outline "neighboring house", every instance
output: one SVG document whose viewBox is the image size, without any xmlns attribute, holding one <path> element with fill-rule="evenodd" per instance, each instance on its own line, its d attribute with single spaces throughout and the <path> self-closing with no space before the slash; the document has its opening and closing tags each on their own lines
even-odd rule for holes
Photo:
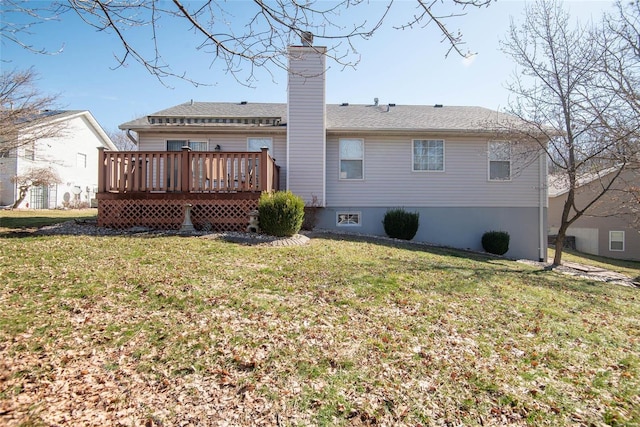
<svg viewBox="0 0 640 427">
<path fill-rule="evenodd" d="M 41 168 L 51 168 L 60 179 L 60 183 L 46 187 L 42 186 L 32 186 L 19 208 L 48 209 L 70 206 L 88 206 L 95 197 L 98 177 L 98 146 L 111 150 L 118 150 L 89 111 L 42 111 L 47 118 L 45 122 L 39 121 L 39 126 L 49 126 L 56 127 L 55 136 L 40 139 L 12 150 L 8 156 L 0 157 L 0 206 L 12 206 L 19 196 L 14 177 L 27 175 L 30 170 Z M 29 127 L 22 132 L 29 133 Z M 24 136 L 18 135 L 18 139 Z"/>
<path fill-rule="evenodd" d="M 384 235 L 382 220 L 387 209 L 399 207 L 420 213 L 420 227 L 414 240 L 481 251 L 481 235 L 490 230 L 508 231 L 512 239 L 507 256 L 535 259 L 546 258 L 546 162 L 535 143 L 512 143 L 487 128 L 486 122 L 513 118 L 488 109 L 477 107 L 382 105 L 376 99 L 372 105 L 327 105 L 325 101 L 324 48 L 307 46 L 290 47 L 288 104 L 188 102 L 121 125 L 120 129 L 137 132 L 139 152 L 132 152 L 130 157 L 105 153 L 105 169 L 101 183 L 99 220 L 103 225 L 130 226 L 137 222 L 128 220 L 144 206 L 157 212 L 162 204 L 175 200 L 173 209 L 149 215 L 137 224 L 161 226 L 159 219 L 173 215 L 180 203 L 193 204 L 194 224 L 220 228 L 202 217 L 212 196 L 223 197 L 219 190 L 237 196 L 248 191 L 287 189 L 303 197 L 307 204 L 318 206 L 317 228 Z M 250 177 L 253 165 L 269 166 L 269 171 L 261 170 L 258 188 Z M 248 217 L 244 211 L 236 229 L 245 229 Z M 521 162 L 525 152 L 534 155 L 534 161 Z M 183 216 L 177 215 L 170 226 L 177 227 Z M 179 165 L 193 169 L 185 175 Z M 190 146 L 190 151 L 180 151 L 183 146 Z M 244 209 L 254 208 L 256 204 L 247 204 Z"/>
<path fill-rule="evenodd" d="M 631 168 L 622 172 L 610 190 L 569 227 L 566 235 L 575 238 L 575 249 L 585 253 L 619 259 L 640 260 L 640 170 Z M 560 225 L 563 207 L 567 198 L 568 187 L 563 179 L 553 176 L 549 176 L 549 199 L 548 222 L 550 235 L 556 235 Z M 618 169 L 614 168 L 580 179 L 575 199 L 575 207 L 582 209 L 593 200 L 603 187 L 609 184 Z M 572 208 L 571 217 L 576 212 Z M 630 191 L 635 190 L 635 194 Z"/>
</svg>

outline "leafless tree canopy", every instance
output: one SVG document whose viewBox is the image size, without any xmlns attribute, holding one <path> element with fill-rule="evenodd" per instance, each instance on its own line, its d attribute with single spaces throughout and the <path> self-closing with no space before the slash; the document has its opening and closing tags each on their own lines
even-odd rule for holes
<svg viewBox="0 0 640 427">
<path fill-rule="evenodd" d="M 195 48 L 211 58 L 211 63 L 232 74 L 241 84 L 252 85 L 256 67 L 272 71 L 274 67 L 287 68 L 286 47 L 292 44 L 299 44 L 303 31 L 312 33 L 317 44 L 327 44 L 327 56 L 342 66 L 354 66 L 358 61 L 356 41 L 371 38 L 384 23 L 396 0 L 388 0 L 376 18 L 371 21 L 360 19 L 358 12 L 372 7 L 368 0 L 341 0 L 334 2 L 311 0 L 296 2 L 285 0 L 256 0 L 244 2 L 238 15 L 231 14 L 229 3 L 219 0 L 189 2 L 178 0 L 72 0 L 48 2 L 37 2 L 21 0 L 4 0 L 4 20 L 0 24 L 1 38 L 38 53 L 47 53 L 47 48 L 30 45 L 27 41 L 29 32 L 40 23 L 60 19 L 65 13 L 77 14 L 84 22 L 100 31 L 115 34 L 123 49 L 115 56 L 119 67 L 133 60 L 143 66 L 162 81 L 169 76 L 181 78 L 199 84 L 184 72 L 177 71 L 164 58 L 166 47 L 163 43 L 163 27 L 184 28 L 185 36 L 194 35 Z M 465 56 L 471 53 L 465 50 L 461 32 L 449 30 L 448 19 L 464 14 L 468 6 L 480 7 L 489 5 L 494 0 L 454 0 L 448 3 L 437 0 L 415 0 L 415 12 L 394 28 L 401 28 L 435 26 L 442 35 L 442 41 L 447 44 L 447 54 L 453 52 Z M 150 40 L 150 45 L 139 45 L 131 35 L 146 31 L 145 40 Z"/>
<path fill-rule="evenodd" d="M 36 75 L 32 69 L 3 72 L 0 78 L 0 157 L 15 155 L 17 147 L 32 145 L 39 139 L 59 136 L 63 130 L 61 125 L 51 124 L 49 115 L 43 114 L 44 110 L 51 109 L 56 100 L 56 96 L 42 94 L 35 85 Z"/>
<path fill-rule="evenodd" d="M 625 169 L 637 165 L 640 129 L 640 110 L 638 106 L 638 69 L 640 57 L 630 54 L 635 48 L 630 42 L 632 38 L 623 38 L 624 22 L 637 22 L 637 8 L 629 8 L 619 5 L 619 16 L 609 16 L 600 24 L 587 25 L 575 24 L 559 3 L 541 0 L 527 7 L 521 25 L 512 22 L 509 33 L 502 45 L 503 51 L 513 58 L 518 67 L 508 87 L 514 96 L 508 110 L 528 124 L 524 137 L 536 139 L 548 155 L 551 169 L 569 190 L 556 243 L 556 257 L 553 264 L 560 264 L 564 239 L 568 227 L 595 205 L 616 183 L 617 178 Z M 614 168 L 613 179 L 609 174 L 591 200 L 579 207 L 574 198 L 581 178 L 590 174 L 597 174 L 606 168 Z"/>
<path fill-rule="evenodd" d="M 21 175 L 15 176 L 12 180 L 18 186 L 18 197 L 14 203 L 13 208 L 17 208 L 24 200 L 30 188 L 36 186 L 48 186 L 61 183 L 61 179 L 55 170 L 51 168 L 34 168 Z"/>
</svg>

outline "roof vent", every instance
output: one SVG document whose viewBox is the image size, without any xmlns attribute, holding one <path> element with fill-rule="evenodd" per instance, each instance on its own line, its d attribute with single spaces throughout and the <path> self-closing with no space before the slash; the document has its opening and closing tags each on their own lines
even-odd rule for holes
<svg viewBox="0 0 640 427">
<path fill-rule="evenodd" d="M 436 104 L 435 103 L 434 108 L 442 108 L 443 106 L 443 104 Z"/>
<path fill-rule="evenodd" d="M 375 97 L 374 100 L 374 106 L 378 106 L 379 102 L 379 98 L 377 97 Z"/>
<path fill-rule="evenodd" d="M 345 106 L 349 106 L 349 103 L 345 103 L 347 102 L 343 103 L 340 105 L 344 107 Z"/>
<path fill-rule="evenodd" d="M 305 32 L 301 32 L 301 44 L 308 47 L 312 46 L 314 37 L 313 33 L 308 31 L 303 31 Z"/>
<path fill-rule="evenodd" d="M 241 100 L 240 105 L 247 105 L 247 101 L 242 101 Z"/>
</svg>

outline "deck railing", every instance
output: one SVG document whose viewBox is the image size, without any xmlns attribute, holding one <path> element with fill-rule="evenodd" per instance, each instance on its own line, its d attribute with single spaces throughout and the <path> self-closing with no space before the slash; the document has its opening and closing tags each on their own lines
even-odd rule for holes
<svg viewBox="0 0 640 427">
<path fill-rule="evenodd" d="M 181 152 L 163 151 L 108 151 L 100 148 L 99 163 L 98 192 L 122 193 L 145 192 L 220 193 L 243 192 L 256 192 L 278 190 L 279 168 L 269 155 L 267 149 L 263 148 L 261 152 L 212 152 L 192 151 L 185 146 Z"/>
</svg>

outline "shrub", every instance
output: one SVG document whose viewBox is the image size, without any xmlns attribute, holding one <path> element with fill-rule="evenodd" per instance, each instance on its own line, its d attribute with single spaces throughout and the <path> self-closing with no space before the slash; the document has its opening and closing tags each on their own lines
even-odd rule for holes
<svg viewBox="0 0 640 427">
<path fill-rule="evenodd" d="M 303 221 L 304 213 L 304 202 L 302 198 L 293 194 L 289 191 L 281 191 L 273 193 L 264 192 L 261 196 L 258 204 L 259 220 L 259 224 L 262 231 L 267 234 L 279 237 L 288 236 L 292 236 L 299 232 Z"/>
<path fill-rule="evenodd" d="M 486 252 L 499 255 L 503 255 L 508 251 L 509 247 L 509 243 L 510 237 L 508 233 L 503 231 L 488 231 L 483 234 L 482 239 L 482 246 Z"/>
<path fill-rule="evenodd" d="M 415 235 L 419 226 L 419 212 L 408 212 L 402 209 L 393 209 L 387 211 L 383 220 L 384 231 L 389 237 L 407 240 L 411 240 Z"/>
</svg>

